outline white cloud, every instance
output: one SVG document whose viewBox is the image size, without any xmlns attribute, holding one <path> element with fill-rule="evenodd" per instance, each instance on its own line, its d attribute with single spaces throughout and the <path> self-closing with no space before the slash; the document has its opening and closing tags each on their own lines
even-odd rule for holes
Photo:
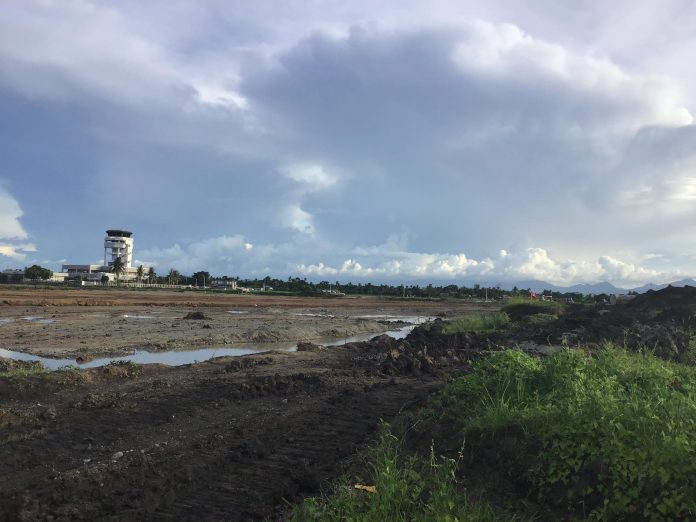
<svg viewBox="0 0 696 522">
<path fill-rule="evenodd" d="M 244 110 L 248 109 L 248 101 L 236 91 L 221 86 L 202 83 L 194 84 L 194 88 L 199 101 L 204 104 L 226 108 L 234 110 Z"/>
<path fill-rule="evenodd" d="M 299 205 L 291 204 L 282 209 L 280 213 L 280 218 L 282 226 L 286 228 L 290 228 L 309 236 L 314 236 L 315 232 L 314 219 L 312 215 L 302 209 Z"/>
<path fill-rule="evenodd" d="M 494 283 L 499 282 L 510 283 L 535 280 L 561 285 L 607 281 L 629 287 L 651 282 L 663 283 L 685 277 L 685 273 L 677 270 L 659 271 L 606 256 L 601 256 L 595 260 L 556 260 L 544 248 L 528 248 L 515 254 L 501 250 L 497 258 L 472 259 L 463 254 L 453 254 L 401 252 L 390 252 L 388 259 L 375 254 L 367 255 L 362 259 L 348 259 L 335 268 L 322 262 L 307 264 L 299 264 L 296 268 L 299 273 L 309 276 L 341 276 L 345 278 L 376 278 L 394 281 L 402 279 L 423 281 L 448 280 L 455 282 L 474 281 Z"/>
<path fill-rule="evenodd" d="M 324 190 L 336 185 L 339 178 L 337 174 L 330 172 L 322 165 L 318 163 L 294 163 L 282 166 L 279 170 L 285 176 L 301 185 L 302 190 L 309 192 Z"/>
<path fill-rule="evenodd" d="M 144 249 L 136 253 L 142 260 L 135 263 L 154 266 L 164 269 L 174 268 L 187 273 L 200 270 L 218 270 L 224 272 L 228 270 L 234 270 L 252 249 L 252 245 L 240 235 L 222 236 L 192 242 L 184 246 L 176 244 L 171 247 Z"/>
<path fill-rule="evenodd" d="M 23 213 L 16 199 L 0 184 L 0 256 L 6 257 L 16 261 L 21 261 L 25 260 L 28 253 L 36 252 L 37 249 L 35 244 L 23 241 L 29 237 L 19 221 Z"/>
<path fill-rule="evenodd" d="M 11 239 L 27 239 L 27 234 L 19 220 L 22 217 L 23 213 L 17 201 L 12 195 L 8 193 L 6 189 L 0 185 L 0 239 L 6 240 Z"/>
<path fill-rule="evenodd" d="M 611 54 L 551 27 L 542 31 L 526 9 L 492 8 L 490 19 L 515 22 L 470 21 L 488 13 L 439 1 L 437 13 L 413 3 L 403 10 L 386 4 L 369 11 L 378 22 L 357 14 L 367 3 L 337 10 L 305 6 L 289 9 L 260 1 L 254 7 L 166 4 L 30 1 L 5 3 L 0 9 L 0 89 L 20 94 L 18 113 L 29 132 L 25 148 L 32 151 L 36 134 L 46 157 L 70 174 L 36 174 L 31 209 L 40 211 L 48 195 L 80 205 L 76 212 L 88 222 L 128 213 L 141 218 L 146 234 L 174 247 L 144 250 L 141 257 L 188 271 L 206 263 L 224 270 L 287 270 L 297 266 L 303 273 L 372 278 L 540 278 L 555 282 L 663 278 L 667 272 L 649 271 L 639 259 L 648 252 L 665 252 L 670 259 L 685 259 L 692 252 L 690 239 L 696 231 L 696 134 L 681 81 L 615 60 Z M 19 206 L 0 191 L 0 238 L 26 239 Z M 112 197 L 113 185 L 135 186 L 145 178 L 147 184 L 124 200 Z M 77 154 L 59 140 L 64 137 L 90 144 Z M 202 229 L 215 238 L 176 244 L 176 236 L 196 238 Z M 63 225 L 75 216 L 58 207 L 49 211 Z M 376 246 L 394 229 L 403 233 Z M 503 244 L 510 250 L 490 257 Z M 671 265 L 675 274 L 690 267 Z M 45 257 L 65 256 L 56 250 Z"/>
</svg>

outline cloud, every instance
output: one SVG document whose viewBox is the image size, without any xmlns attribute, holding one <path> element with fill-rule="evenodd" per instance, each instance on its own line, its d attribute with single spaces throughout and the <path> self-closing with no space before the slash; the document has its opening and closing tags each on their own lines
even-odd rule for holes
<svg viewBox="0 0 696 522">
<path fill-rule="evenodd" d="M 0 175 L 10 179 L 21 210 L 0 193 L 0 236 L 26 240 L 19 216 L 46 258 L 94 258 L 102 229 L 126 219 L 135 231 L 142 259 L 187 271 L 207 266 L 222 271 L 329 274 L 368 278 L 546 278 L 553 282 L 589 281 L 603 276 L 628 281 L 693 271 L 691 238 L 696 231 L 696 135 L 683 82 L 585 44 L 547 22 L 557 15 L 562 27 L 580 26 L 573 8 L 538 9 L 539 16 L 498 4 L 484 8 L 439 2 L 435 13 L 411 2 L 408 10 L 380 4 L 366 19 L 354 5 L 336 11 L 309 6 L 282 8 L 263 1 L 240 10 L 239 5 L 64 2 L 34 1 L 9 3 L 0 8 L 0 109 L 9 116 L 0 120 Z M 660 269 L 650 268 L 640 259 L 656 251 L 664 255 Z M 71 230 L 70 247 L 56 230 Z M 591 20 L 605 7 L 592 3 Z M 127 197 L 114 197 L 114 191 L 126 189 Z"/>
<path fill-rule="evenodd" d="M 544 248 L 529 248 L 514 254 L 501 249 L 497 257 L 478 260 L 469 258 L 464 254 L 432 254 L 408 252 L 391 252 L 387 258 L 369 254 L 362 259 L 347 259 L 339 266 L 333 267 L 322 262 L 297 265 L 296 270 L 305 276 L 369 279 L 375 278 L 385 281 L 451 281 L 457 283 L 467 282 L 510 283 L 538 280 L 560 285 L 567 285 L 605 281 L 629 287 L 639 285 L 649 281 L 658 282 L 668 282 L 684 277 L 684 273 L 679 271 L 659 271 L 606 256 L 601 256 L 595 260 L 559 260 L 552 257 Z"/>
<path fill-rule="evenodd" d="M 288 205 L 281 211 L 280 216 L 281 222 L 284 227 L 293 229 L 309 236 L 314 236 L 315 232 L 314 219 L 312 215 L 304 210 L 298 205 Z"/>
<path fill-rule="evenodd" d="M 23 228 L 19 220 L 22 217 L 23 213 L 16 199 L 0 184 L 0 240 L 17 239 L 27 239 L 27 233 Z"/>
<path fill-rule="evenodd" d="M 24 241 L 29 237 L 27 233 L 20 222 L 23 213 L 16 199 L 0 184 L 0 256 L 11 259 L 14 261 L 21 261 L 25 260 L 28 253 L 37 252 L 36 244 Z"/>
<path fill-rule="evenodd" d="M 293 181 L 299 184 L 304 191 L 311 192 L 325 190 L 337 184 L 339 178 L 336 174 L 328 171 L 323 165 L 316 163 L 295 163 L 282 166 L 279 170 L 282 174 Z"/>
</svg>

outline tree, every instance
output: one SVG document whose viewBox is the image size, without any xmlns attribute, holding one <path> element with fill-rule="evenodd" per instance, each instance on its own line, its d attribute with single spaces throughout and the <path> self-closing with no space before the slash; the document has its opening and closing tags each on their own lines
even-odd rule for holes
<svg viewBox="0 0 696 522">
<path fill-rule="evenodd" d="M 113 261 L 112 265 L 111 270 L 115 275 L 118 284 L 121 274 L 122 275 L 125 270 L 125 265 L 123 261 L 120 257 L 118 257 Z"/>
<path fill-rule="evenodd" d="M 25 277 L 29 279 L 41 279 L 45 280 L 49 279 L 52 275 L 52 271 L 48 269 L 42 267 L 38 265 L 33 265 L 25 270 Z"/>
<path fill-rule="evenodd" d="M 192 274 L 193 279 L 198 286 L 210 286 L 210 282 L 211 278 L 210 273 L 206 271 L 199 271 Z"/>
<path fill-rule="evenodd" d="M 169 272 L 168 275 L 168 280 L 170 285 L 174 285 L 178 284 L 180 277 L 180 273 L 176 270 L 172 268 Z"/>
<path fill-rule="evenodd" d="M 136 277 L 137 275 L 137 282 L 140 283 L 141 283 L 144 277 L 144 269 L 143 265 L 139 265 L 137 268 Z"/>
<path fill-rule="evenodd" d="M 157 283 L 157 276 L 154 267 L 150 267 L 148 271 L 148 277 L 147 275 L 148 283 L 153 284 Z"/>
<path fill-rule="evenodd" d="M 105 273 L 101 278 L 101 283 L 104 284 L 108 283 L 109 282 L 109 278 Z"/>
</svg>

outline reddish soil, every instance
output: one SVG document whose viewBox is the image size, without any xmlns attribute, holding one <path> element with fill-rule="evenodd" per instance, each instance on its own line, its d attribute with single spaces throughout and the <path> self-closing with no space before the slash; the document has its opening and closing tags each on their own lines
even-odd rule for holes
<svg viewBox="0 0 696 522">
<path fill-rule="evenodd" d="M 97 287 L 90 289 L 50 287 L 38 288 L 15 286 L 0 286 L 0 306 L 138 306 L 217 307 L 243 308 L 258 307 L 311 308 L 315 307 L 360 308 L 396 308 L 406 311 L 423 306 L 424 301 L 414 300 L 404 300 L 365 296 L 329 297 L 315 297 L 243 294 L 228 294 L 221 292 L 190 290 L 185 291 L 122 289 L 105 289 Z M 427 306 L 443 309 L 448 309 L 448 303 L 462 303 L 457 301 L 431 301 Z"/>
</svg>

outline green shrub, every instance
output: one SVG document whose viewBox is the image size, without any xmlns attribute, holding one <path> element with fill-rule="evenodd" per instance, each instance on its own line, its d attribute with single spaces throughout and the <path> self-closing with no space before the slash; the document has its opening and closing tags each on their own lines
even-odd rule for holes
<svg viewBox="0 0 696 522">
<path fill-rule="evenodd" d="M 431 411 L 447 411 L 468 419 L 466 425 L 476 429 L 501 430 L 511 425 L 523 426 L 525 435 L 540 442 L 543 450 L 538 456 L 541 471 L 536 480 L 537 489 L 542 498 L 552 490 L 557 493 L 559 487 L 566 492 L 569 508 L 593 496 L 602 500 L 590 505 L 590 517 L 602 520 L 617 520 L 629 517 L 653 520 L 692 519 L 696 517 L 696 417 L 696 369 L 663 361 L 647 354 L 636 354 L 608 347 L 593 357 L 580 351 L 564 350 L 540 360 L 518 352 L 502 352 L 475 363 L 469 376 L 456 379 L 449 383 Z"/>
<path fill-rule="evenodd" d="M 547 301 L 524 299 L 517 298 L 510 301 L 501 308 L 502 312 L 507 313 L 513 321 L 517 321 L 527 317 L 539 314 L 556 315 L 563 311 L 564 307 L 562 303 L 555 301 Z"/>
<path fill-rule="evenodd" d="M 502 311 L 494 314 L 475 314 L 467 316 L 463 318 L 445 323 L 444 331 L 448 333 L 468 332 L 473 331 L 480 332 L 493 331 L 502 328 L 510 322 L 510 317 Z"/>
</svg>

